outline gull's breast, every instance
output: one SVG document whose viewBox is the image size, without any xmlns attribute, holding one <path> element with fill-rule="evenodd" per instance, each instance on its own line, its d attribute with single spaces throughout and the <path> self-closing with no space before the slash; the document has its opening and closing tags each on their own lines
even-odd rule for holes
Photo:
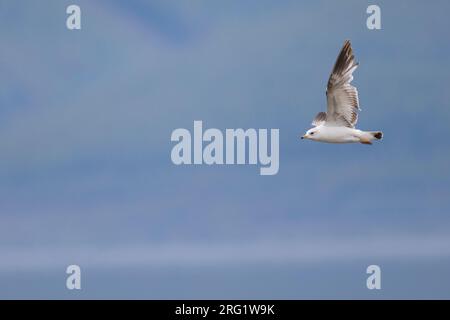
<svg viewBox="0 0 450 320">
<path fill-rule="evenodd" d="M 359 134 L 360 130 L 355 129 L 346 127 L 329 127 L 325 126 L 321 128 L 320 141 L 332 143 L 346 143 L 359 142 Z"/>
</svg>

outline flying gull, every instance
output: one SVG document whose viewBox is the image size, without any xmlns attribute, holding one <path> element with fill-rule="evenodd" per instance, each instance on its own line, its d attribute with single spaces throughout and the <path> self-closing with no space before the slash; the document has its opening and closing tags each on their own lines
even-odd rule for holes
<svg viewBox="0 0 450 320">
<path fill-rule="evenodd" d="M 372 140 L 381 140 L 384 134 L 380 131 L 362 131 L 355 128 L 358 119 L 359 103 L 357 89 L 350 84 L 353 79 L 353 73 L 359 64 L 355 62 L 350 40 L 346 40 L 340 52 L 328 81 L 326 94 L 327 98 L 327 112 L 319 112 L 314 119 L 312 123 L 314 127 L 308 130 L 301 138 L 315 141 L 333 143 L 350 143 L 359 142 L 365 144 L 372 144 Z"/>
</svg>

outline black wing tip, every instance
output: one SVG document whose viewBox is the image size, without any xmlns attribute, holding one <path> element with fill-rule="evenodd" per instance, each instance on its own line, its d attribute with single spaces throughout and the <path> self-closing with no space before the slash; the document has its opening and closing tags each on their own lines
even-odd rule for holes
<svg viewBox="0 0 450 320">
<path fill-rule="evenodd" d="M 352 62 L 354 66 L 355 65 L 359 65 L 359 63 L 354 61 L 355 59 L 352 48 L 351 43 L 349 39 L 346 39 L 342 48 L 337 57 L 335 64 L 333 68 L 333 73 L 338 73 L 338 74 L 344 70 L 348 63 Z"/>
<path fill-rule="evenodd" d="M 353 55 L 353 51 L 351 43 L 351 41 L 347 39 L 347 41 L 346 39 L 342 48 L 342 52 L 349 53 L 351 55 Z"/>
<path fill-rule="evenodd" d="M 347 52 L 352 50 L 352 48 L 351 41 L 348 39 L 346 39 L 343 44 L 342 47 L 341 52 Z"/>
</svg>

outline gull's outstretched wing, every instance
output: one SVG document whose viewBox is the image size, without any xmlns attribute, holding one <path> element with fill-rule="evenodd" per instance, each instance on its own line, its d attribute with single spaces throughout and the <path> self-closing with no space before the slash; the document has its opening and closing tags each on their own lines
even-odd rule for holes
<svg viewBox="0 0 450 320">
<path fill-rule="evenodd" d="M 358 118 L 359 102 L 357 89 L 350 84 L 353 79 L 352 74 L 359 64 L 355 62 L 352 48 L 349 40 L 346 40 L 343 47 L 340 52 L 328 81 L 327 88 L 327 112 L 325 125 L 334 126 L 344 126 L 354 128 Z"/>
</svg>

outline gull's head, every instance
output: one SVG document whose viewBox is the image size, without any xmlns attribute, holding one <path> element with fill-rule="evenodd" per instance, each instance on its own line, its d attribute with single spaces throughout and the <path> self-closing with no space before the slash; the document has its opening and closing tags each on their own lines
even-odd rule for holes
<svg viewBox="0 0 450 320">
<path fill-rule="evenodd" d="M 303 139 L 317 140 L 319 135 L 319 128 L 315 127 L 310 129 L 300 138 Z"/>
</svg>

